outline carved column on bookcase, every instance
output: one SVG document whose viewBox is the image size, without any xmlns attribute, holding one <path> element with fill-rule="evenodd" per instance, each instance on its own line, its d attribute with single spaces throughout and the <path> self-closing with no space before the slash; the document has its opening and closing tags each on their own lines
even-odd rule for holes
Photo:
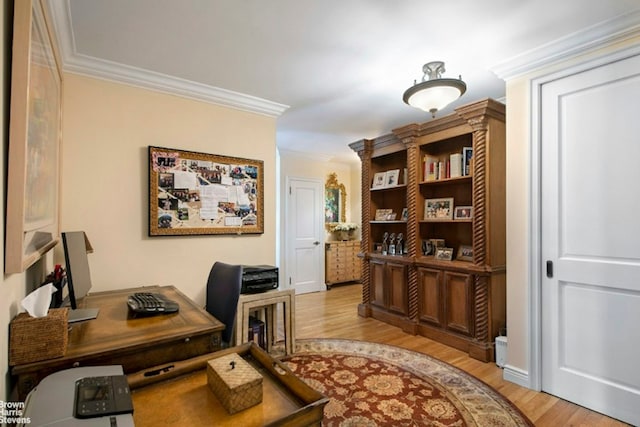
<svg viewBox="0 0 640 427">
<path fill-rule="evenodd" d="M 474 283 L 474 300 L 475 322 L 475 332 L 474 337 L 478 342 L 489 342 L 489 306 L 488 277 L 484 276 L 476 275 Z"/>
<path fill-rule="evenodd" d="M 486 228 L 486 192 L 487 178 L 486 174 L 487 162 L 487 116 L 466 117 L 473 130 L 473 189 L 472 200 L 474 212 L 473 219 L 473 263 L 479 266 L 484 266 L 486 262 L 487 239 Z M 489 338 L 488 281 L 486 276 L 476 275 L 474 283 L 475 339 L 481 342 L 487 342 Z"/>
<path fill-rule="evenodd" d="M 408 211 L 406 234 L 407 256 L 412 259 L 416 259 L 418 247 L 417 240 L 418 232 L 417 209 L 416 210 L 419 176 L 418 165 L 420 164 L 419 157 L 419 146 L 416 139 L 419 134 L 419 126 L 414 124 L 393 131 L 396 136 L 403 142 L 407 150 L 407 175 L 406 204 Z M 408 269 L 408 317 L 416 321 L 418 317 L 418 278 L 417 269 L 413 266 Z"/>
<path fill-rule="evenodd" d="M 368 307 L 370 303 L 370 271 L 368 259 L 368 255 L 370 246 L 370 228 L 368 224 L 371 219 L 370 187 L 372 182 L 371 169 L 371 158 L 373 151 L 373 140 L 362 140 L 361 150 L 356 151 L 361 160 L 361 206 L 362 204 L 361 215 L 362 232 L 361 235 L 361 251 L 364 256 L 361 262 L 362 304 Z M 360 314 L 364 316 L 365 312 L 359 310 Z"/>
<path fill-rule="evenodd" d="M 486 100 L 465 106 L 456 109 L 456 113 L 467 121 L 473 131 L 473 175 L 472 179 L 473 227 L 473 263 L 482 268 L 486 267 L 488 246 L 487 237 L 487 171 L 487 136 L 489 119 L 493 118 L 504 122 L 505 114 L 503 105 L 491 99 Z M 485 344 L 485 347 L 490 347 L 489 326 L 489 288 L 491 281 L 490 276 L 476 275 L 474 282 L 475 340 Z"/>
</svg>

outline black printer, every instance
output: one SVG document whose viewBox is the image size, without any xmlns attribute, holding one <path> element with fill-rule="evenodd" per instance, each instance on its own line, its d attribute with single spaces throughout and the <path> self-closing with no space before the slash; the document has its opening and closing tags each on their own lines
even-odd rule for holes
<svg viewBox="0 0 640 427">
<path fill-rule="evenodd" d="M 278 268 L 273 266 L 265 265 L 249 266 L 251 265 L 242 265 L 242 281 L 241 294 L 259 293 L 268 291 L 273 289 L 277 289 L 279 284 L 278 275 Z"/>
</svg>

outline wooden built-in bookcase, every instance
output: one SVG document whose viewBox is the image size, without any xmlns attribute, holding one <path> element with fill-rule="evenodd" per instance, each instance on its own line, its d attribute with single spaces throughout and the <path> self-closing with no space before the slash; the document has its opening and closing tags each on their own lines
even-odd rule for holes
<svg viewBox="0 0 640 427">
<path fill-rule="evenodd" d="M 363 299 L 358 309 L 361 316 L 372 317 L 400 327 L 404 331 L 425 336 L 468 352 L 472 357 L 485 361 L 494 360 L 494 339 L 506 324 L 505 183 L 505 106 L 490 98 L 457 108 L 453 114 L 421 124 L 410 124 L 378 138 L 362 140 L 349 144 L 362 160 L 362 271 Z M 385 235 L 403 235 L 403 249 L 392 254 L 380 250 Z M 391 186 L 375 185 L 374 180 L 380 173 L 399 169 L 399 180 Z M 452 260 L 444 259 L 447 251 L 438 251 L 438 257 L 423 242 L 452 249 Z M 396 214 L 389 219 L 376 219 L 376 213 L 386 209 Z"/>
</svg>

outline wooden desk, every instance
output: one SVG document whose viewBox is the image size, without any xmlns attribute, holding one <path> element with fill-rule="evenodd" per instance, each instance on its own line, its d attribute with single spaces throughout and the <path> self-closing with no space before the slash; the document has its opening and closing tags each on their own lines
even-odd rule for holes
<svg viewBox="0 0 640 427">
<path fill-rule="evenodd" d="M 134 372 L 171 361 L 181 360 L 218 350 L 221 342 L 221 331 L 225 328 L 222 323 L 197 305 L 173 286 L 160 287 L 155 286 L 103 292 L 91 294 L 85 297 L 80 308 L 100 308 L 97 319 L 70 324 L 69 341 L 66 356 L 22 365 L 15 365 L 10 372 L 17 378 L 18 395 L 20 399 L 24 399 L 29 391 L 38 384 L 41 379 L 54 372 L 74 367 L 117 364 L 122 365 L 125 373 Z M 132 317 L 127 306 L 127 295 L 140 290 L 151 292 L 158 292 L 175 301 L 180 305 L 180 310 L 176 313 L 147 317 Z"/>
<path fill-rule="evenodd" d="M 252 294 L 244 294 L 240 295 L 237 308 L 235 324 L 236 338 L 235 343 L 238 345 L 248 342 L 249 330 L 249 316 L 251 312 L 265 307 L 267 312 L 265 337 L 267 342 L 267 352 L 271 352 L 272 345 L 275 340 L 277 332 L 276 322 L 277 314 L 276 312 L 277 304 L 282 303 L 283 308 L 285 343 L 285 354 L 289 355 L 294 353 L 295 345 L 295 289 L 288 289 L 284 290 L 273 290 L 262 293 Z"/>
</svg>

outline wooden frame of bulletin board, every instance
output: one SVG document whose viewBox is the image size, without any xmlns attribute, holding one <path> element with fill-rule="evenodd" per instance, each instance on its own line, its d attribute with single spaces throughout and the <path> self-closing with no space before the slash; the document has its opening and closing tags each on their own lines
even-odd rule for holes
<svg viewBox="0 0 640 427">
<path fill-rule="evenodd" d="M 263 189 L 263 161 L 194 152 L 168 148 L 149 146 L 149 236 L 248 234 L 260 234 L 264 232 Z"/>
<path fill-rule="evenodd" d="M 9 127 L 9 150 L 8 155 L 5 263 L 5 273 L 20 273 L 35 263 L 59 242 L 59 195 L 62 83 L 57 53 L 48 28 L 45 9 L 39 0 L 15 1 L 11 93 L 11 119 Z"/>
</svg>

